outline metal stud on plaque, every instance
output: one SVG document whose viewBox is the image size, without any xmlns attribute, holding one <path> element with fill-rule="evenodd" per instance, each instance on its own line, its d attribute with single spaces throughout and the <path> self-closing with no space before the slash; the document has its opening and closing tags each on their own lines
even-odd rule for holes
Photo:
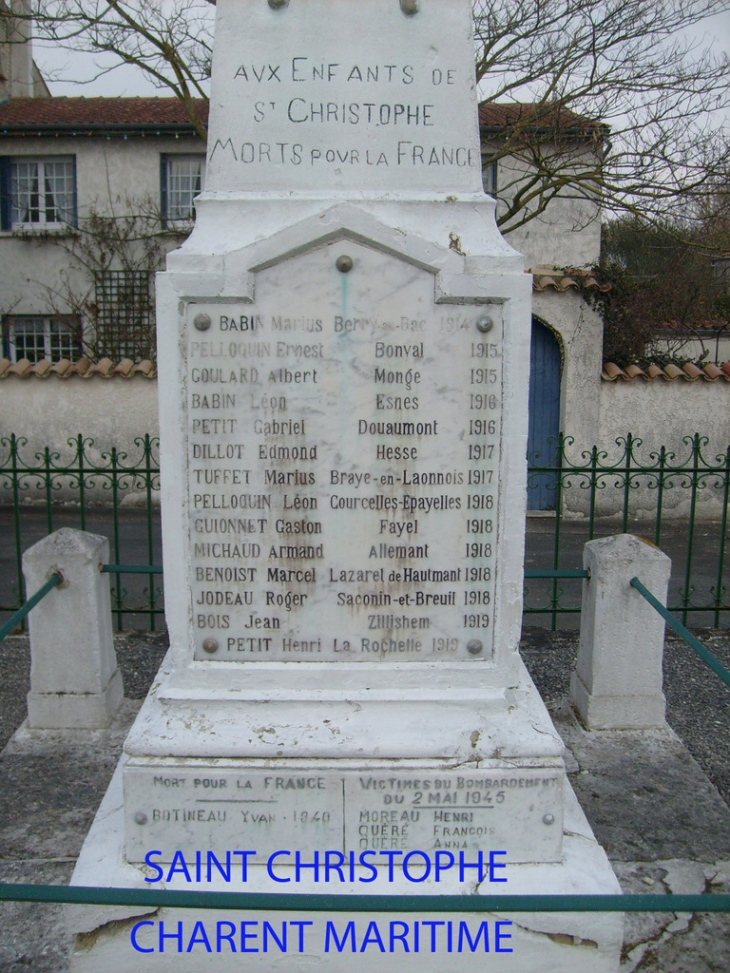
<svg viewBox="0 0 730 973">
<path fill-rule="evenodd" d="M 487 315 L 482 315 L 477 319 L 476 324 L 477 330 L 483 333 L 488 333 L 493 328 L 494 324 L 493 319 Z"/>
<path fill-rule="evenodd" d="M 347 255 L 343 255 L 337 258 L 336 265 L 337 269 L 342 273 L 348 273 L 352 269 L 353 265 L 353 261 L 351 257 Z"/>
</svg>

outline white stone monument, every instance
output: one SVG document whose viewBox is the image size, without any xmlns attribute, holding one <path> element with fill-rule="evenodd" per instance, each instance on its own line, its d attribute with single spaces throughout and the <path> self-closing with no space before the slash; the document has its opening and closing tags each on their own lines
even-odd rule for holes
<svg viewBox="0 0 730 973">
<path fill-rule="evenodd" d="M 138 884 L 162 878 L 155 887 L 261 891 L 424 894 L 424 915 L 439 909 L 425 897 L 446 893 L 619 891 L 566 781 L 560 740 L 518 654 L 522 604 L 531 279 L 496 229 L 493 200 L 482 192 L 470 0 L 218 0 L 205 193 L 198 199 L 195 231 L 157 280 L 165 593 L 171 650 L 126 742 L 124 757 L 73 878 L 77 884 Z M 511 971 L 585 970 L 588 940 L 593 973 L 616 970 L 622 928 L 617 916 L 523 915 L 510 929 Z M 161 924 L 215 922 L 209 914 L 164 912 L 95 939 L 93 951 L 77 950 L 75 969 L 139 970 L 141 948 L 151 969 L 208 969 L 206 947 L 158 938 Z M 419 951 L 366 949 L 346 961 L 363 969 L 394 970 L 409 962 L 439 971 L 482 968 L 479 952 L 448 951 L 445 939 Z M 325 947 L 327 917 L 297 913 L 312 937 L 298 941 L 297 969 L 341 969 L 343 952 Z M 286 957 L 257 943 L 256 969 L 279 970 Z M 91 909 L 72 920 L 77 931 L 92 932 L 103 919 Z M 215 969 L 237 969 L 240 959 L 225 946 Z M 492 852 L 507 868 L 478 871 Z"/>
</svg>

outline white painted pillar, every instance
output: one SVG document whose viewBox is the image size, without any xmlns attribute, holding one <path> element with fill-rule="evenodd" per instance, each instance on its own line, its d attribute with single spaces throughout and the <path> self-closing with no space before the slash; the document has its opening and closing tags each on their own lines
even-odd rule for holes
<svg viewBox="0 0 730 973">
<path fill-rule="evenodd" d="M 28 616 L 31 648 L 31 690 L 28 696 L 28 725 L 35 729 L 79 728 L 92 729 L 108 727 L 123 698 L 122 678 L 117 666 L 113 641 L 109 581 L 100 570 L 101 565 L 109 561 L 109 541 L 104 537 L 72 529 L 64 528 L 43 539 L 24 553 L 23 566 L 27 593 L 34 594 L 55 571 L 62 575 L 64 581 L 43 598 Z"/>
<path fill-rule="evenodd" d="M 663 727 L 665 723 L 665 700 L 662 688 L 662 663 L 665 627 L 664 620 L 629 583 L 635 575 L 665 605 L 671 566 L 670 558 L 650 542 L 628 533 L 588 542 L 584 549 L 583 565 L 591 573 L 583 587 L 580 641 L 577 663 L 571 679 L 571 698 L 586 726 L 591 730 L 606 729 Z"/>
</svg>

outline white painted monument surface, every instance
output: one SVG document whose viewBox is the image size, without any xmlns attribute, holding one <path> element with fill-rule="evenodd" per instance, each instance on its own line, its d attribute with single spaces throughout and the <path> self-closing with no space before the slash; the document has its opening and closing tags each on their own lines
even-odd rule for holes
<svg viewBox="0 0 730 973">
<path fill-rule="evenodd" d="M 518 766 L 487 774 L 468 771 L 435 773 L 427 769 L 415 774 L 371 764 L 349 773 L 273 766 L 265 770 L 245 770 L 222 761 L 213 766 L 161 765 L 138 772 L 128 793 L 129 810 L 144 808 L 145 826 L 134 828 L 126 849 L 129 861 L 143 861 L 150 848 L 159 849 L 157 861 L 170 861 L 174 853 L 181 851 L 192 860 L 201 849 L 235 849 L 245 835 L 253 852 L 251 862 L 265 862 L 273 849 L 295 848 L 310 860 L 324 850 L 346 853 L 393 851 L 403 855 L 414 849 L 435 855 L 437 851 L 467 852 L 474 858 L 485 848 L 516 849 L 529 862 L 560 860 L 562 834 L 563 780 L 558 768 Z"/>
<path fill-rule="evenodd" d="M 482 193 L 470 0 L 218 0 L 206 188 L 198 201 L 195 231 L 157 279 L 165 600 L 171 650 L 125 744 L 125 754 L 74 874 L 75 884 L 110 884 L 103 862 L 116 855 L 113 882 L 143 886 L 154 861 L 162 886 L 191 887 L 169 863 L 244 852 L 250 865 L 243 890 L 329 892 L 613 892 L 619 889 L 564 777 L 563 746 L 518 654 L 522 604 L 531 279 L 494 225 L 494 201 Z M 523 916 L 513 930 L 513 973 L 550 969 L 584 972 L 584 952 L 569 946 L 574 935 L 597 942 L 592 971 L 615 971 L 622 928 L 617 917 Z M 475 862 L 493 852 L 505 856 L 507 883 L 494 887 L 468 870 L 413 884 L 400 863 L 411 854 Z M 312 881 L 272 887 L 269 856 L 353 862 L 349 879 L 334 889 Z M 138 969 L 120 931 L 75 957 L 75 971 Z M 482 968 L 483 956 L 414 957 L 439 971 Z M 393 883 L 359 884 L 373 860 L 395 862 Z M 306 962 L 339 972 L 343 957 L 318 945 L 307 951 Z M 175 953 L 146 958 L 157 969 L 199 969 Z M 104 921 L 97 914 L 78 917 L 74 929 L 89 933 Z M 379 955 L 361 968 L 395 969 L 396 957 Z M 258 969 L 276 970 L 283 959 L 261 955 Z M 217 955 L 218 969 L 239 968 L 239 958 Z"/>
<path fill-rule="evenodd" d="M 301 0 L 280 11 L 277 24 L 266 2 L 258 3 L 229 3 L 220 12 L 215 29 L 237 40 L 215 51 L 207 186 L 212 190 L 243 191 L 340 190 L 473 191 L 481 174 L 481 158 L 474 116 L 474 75 L 470 17 L 450 3 L 425 3 L 415 16 L 403 16 L 394 0 L 390 10 L 374 3 L 329 3 L 326 8 Z"/>
</svg>

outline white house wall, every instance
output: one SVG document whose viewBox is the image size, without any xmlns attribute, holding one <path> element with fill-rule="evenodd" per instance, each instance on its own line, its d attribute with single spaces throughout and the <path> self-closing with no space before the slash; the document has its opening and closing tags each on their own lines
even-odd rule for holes
<svg viewBox="0 0 730 973">
<path fill-rule="evenodd" d="M 560 428 L 563 433 L 574 440 L 573 450 L 580 451 L 593 445 L 599 436 L 599 418 L 600 402 L 599 393 L 602 359 L 602 322 L 600 316 L 576 292 L 559 293 L 549 290 L 533 294 L 533 316 L 549 327 L 558 341 L 561 353 L 561 385 Z"/>
<path fill-rule="evenodd" d="M 594 445 L 616 456 L 615 440 L 629 432 L 643 438 L 642 457 L 663 445 L 684 457 L 683 438 L 697 432 L 710 438 L 707 457 L 724 451 L 730 441 L 730 383 L 683 380 L 601 382 L 602 325 L 599 316 L 574 289 L 562 293 L 550 287 L 534 294 L 533 313 L 556 334 L 562 352 L 561 429 L 573 442 L 567 454 L 573 463 L 581 462 L 581 453 Z M 27 456 L 47 446 L 64 451 L 67 439 L 79 433 L 93 440 L 97 455 L 113 446 L 136 458 L 135 438 L 158 432 L 156 382 L 136 374 L 134 378 L 28 377 L 7 374 L 0 384 L 0 438 L 14 434 L 28 438 Z M 203 146 L 199 138 L 155 136 L 2 139 L 2 155 L 33 157 L 75 155 L 80 226 L 92 211 L 105 215 L 127 215 L 130 201 L 160 210 L 160 154 L 202 154 Z M 23 235 L 0 233 L 0 313 L 37 314 L 63 311 L 64 274 L 77 294 L 92 285 L 70 266 L 65 246 L 73 241 L 69 233 L 50 240 L 45 234 Z M 600 226 L 584 202 L 556 199 L 548 212 L 510 234 L 508 241 L 526 254 L 528 267 L 586 267 L 597 263 L 600 245 Z M 588 511 L 588 491 L 574 489 L 566 495 L 565 513 L 583 517 Z M 675 490 L 664 497 L 670 514 L 684 515 L 688 491 Z M 717 517 L 718 502 L 708 489 L 701 492 L 699 514 Z M 639 489 L 632 495 L 635 508 L 650 511 L 656 492 Z M 617 491 L 607 489 L 599 494 L 599 512 L 617 513 L 619 501 L 608 498 Z M 170 234 L 164 238 L 165 249 L 177 247 L 180 237 Z"/>
<path fill-rule="evenodd" d="M 162 153 L 205 154 L 200 139 L 148 136 L 113 137 L 105 138 L 80 136 L 76 138 L 2 139 L 0 154 L 13 157 L 76 156 L 76 167 L 79 226 L 82 233 L 85 221 L 93 211 L 102 216 L 126 216 L 136 206 L 145 211 L 161 211 L 160 158 Z M 35 314 L 71 311 L 61 298 L 65 291 L 64 274 L 71 274 L 71 287 L 78 295 L 90 287 L 89 281 L 73 268 L 73 262 L 64 248 L 72 245 L 72 231 L 18 234 L 12 231 L 0 232 L 2 263 L 0 270 L 0 313 Z M 170 234 L 165 246 L 167 250 L 178 247 L 181 237 Z M 49 290 L 58 296 L 53 305 L 49 298 Z"/>
<path fill-rule="evenodd" d="M 551 200 L 545 212 L 504 235 L 509 243 L 525 256 L 525 266 L 529 268 L 546 267 L 571 268 L 583 268 L 597 266 L 600 257 L 601 235 L 600 208 L 589 200 L 557 196 Z M 535 173 L 529 166 L 514 158 L 499 159 L 497 175 L 497 198 L 504 196 L 510 198 L 517 189 Z M 505 203 L 498 203 L 497 218 L 506 211 Z"/>
<path fill-rule="evenodd" d="M 560 428 L 566 438 L 566 455 L 569 465 L 582 466 L 590 461 L 584 454 L 595 445 L 607 454 L 604 465 L 616 464 L 624 448 L 615 442 L 630 433 L 643 442 L 636 450 L 636 463 L 652 464 L 651 454 L 663 446 L 676 454 L 675 465 L 688 460 L 691 448 L 684 440 L 698 433 L 709 440 L 702 453 L 711 463 L 730 446 L 730 383 L 722 379 L 712 382 L 703 377 L 689 382 L 683 376 L 673 381 L 635 379 L 631 381 L 602 381 L 602 323 L 600 317 L 574 289 L 563 293 L 550 289 L 533 295 L 533 315 L 550 328 L 560 346 L 562 362 Z M 581 518 L 589 515 L 590 503 L 589 479 L 576 476 L 562 497 L 565 516 Z M 631 491 L 630 515 L 653 517 L 657 501 L 656 478 L 637 479 Z M 722 495 L 711 477 L 706 477 L 698 494 L 697 516 L 704 519 L 720 518 Z M 690 493 L 676 478 L 675 485 L 663 492 L 663 517 L 680 518 L 689 515 Z M 605 477 L 596 495 L 598 515 L 619 516 L 622 509 L 623 493 L 613 485 L 616 477 Z"/>
<path fill-rule="evenodd" d="M 599 446 L 610 454 L 607 462 L 615 461 L 624 448 L 616 445 L 616 440 L 630 433 L 643 441 L 635 452 L 641 462 L 647 465 L 655 463 L 661 446 L 675 453 L 675 458 L 667 458 L 667 465 L 689 465 L 692 445 L 685 441 L 698 434 L 708 440 L 702 444 L 702 456 L 711 465 L 723 466 L 730 441 L 730 383 L 721 379 L 715 382 L 698 379 L 691 382 L 679 378 L 672 382 L 657 379 L 648 382 L 642 379 L 600 383 L 600 421 Z M 699 479 L 696 517 L 709 520 L 720 519 L 722 511 L 722 489 L 718 487 L 719 478 L 708 476 Z M 663 516 L 678 518 L 688 516 L 691 491 L 687 486 L 689 478 L 665 478 L 674 485 L 663 490 Z M 653 478 L 653 488 L 648 487 L 648 480 L 638 480 L 636 489 L 632 490 L 631 516 L 653 516 L 657 501 L 656 478 Z M 603 515 L 620 513 L 621 506 L 619 492 L 608 487 L 598 493 L 598 512 Z"/>
</svg>

